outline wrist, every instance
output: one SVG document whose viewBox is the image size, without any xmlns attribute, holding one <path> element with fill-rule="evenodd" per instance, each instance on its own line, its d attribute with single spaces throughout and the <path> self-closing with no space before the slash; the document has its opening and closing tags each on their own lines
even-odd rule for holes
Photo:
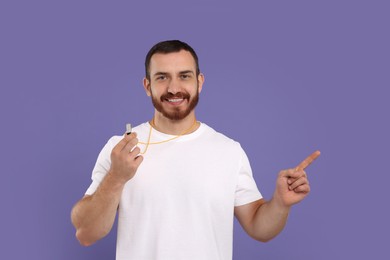
<svg viewBox="0 0 390 260">
<path fill-rule="evenodd" d="M 108 186 L 115 190 L 119 189 L 122 190 L 127 181 L 122 178 L 112 170 L 110 170 L 107 174 L 106 179 L 106 183 L 107 181 Z"/>
<path fill-rule="evenodd" d="M 291 208 L 291 205 L 286 205 L 288 204 L 284 203 L 282 198 L 281 198 L 276 194 L 274 194 L 274 195 L 270 202 L 272 204 L 279 210 L 277 211 L 284 212 L 289 212 Z"/>
</svg>

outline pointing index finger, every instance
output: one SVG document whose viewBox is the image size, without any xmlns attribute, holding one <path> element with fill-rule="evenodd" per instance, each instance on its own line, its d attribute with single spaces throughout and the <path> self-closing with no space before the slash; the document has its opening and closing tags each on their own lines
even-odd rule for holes
<svg viewBox="0 0 390 260">
<path fill-rule="evenodd" d="M 296 171 L 300 171 L 303 170 L 310 165 L 313 161 L 319 157 L 320 153 L 321 152 L 317 150 L 300 163 L 295 169 Z"/>
</svg>

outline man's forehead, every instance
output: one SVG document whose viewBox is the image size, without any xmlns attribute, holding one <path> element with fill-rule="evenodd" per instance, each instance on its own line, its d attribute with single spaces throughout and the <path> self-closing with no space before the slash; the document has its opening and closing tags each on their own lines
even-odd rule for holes
<svg viewBox="0 0 390 260">
<path fill-rule="evenodd" d="M 178 52 L 166 53 L 158 53 L 154 54 L 151 58 L 150 65 L 150 71 L 161 70 L 187 70 L 196 71 L 196 64 L 194 59 L 190 52 L 182 50 Z"/>
</svg>

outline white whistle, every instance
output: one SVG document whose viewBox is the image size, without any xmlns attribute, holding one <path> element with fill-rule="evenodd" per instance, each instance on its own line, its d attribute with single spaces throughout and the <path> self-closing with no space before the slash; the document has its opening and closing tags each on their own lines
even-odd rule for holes
<svg viewBox="0 0 390 260">
<path fill-rule="evenodd" d="M 131 134 L 132 130 L 131 124 L 129 123 L 127 123 L 126 126 L 126 133 L 127 135 Z"/>
</svg>

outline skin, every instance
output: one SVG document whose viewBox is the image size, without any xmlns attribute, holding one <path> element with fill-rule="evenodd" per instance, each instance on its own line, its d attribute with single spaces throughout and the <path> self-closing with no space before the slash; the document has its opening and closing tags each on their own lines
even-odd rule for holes
<svg viewBox="0 0 390 260">
<path fill-rule="evenodd" d="M 115 218 L 120 199 L 125 183 L 131 179 L 135 174 L 139 166 L 143 160 L 143 156 L 137 156 L 140 152 L 139 148 L 135 147 L 138 142 L 135 132 L 129 135 L 124 135 L 124 137 L 113 149 L 111 155 L 111 168 L 93 195 L 85 195 L 73 208 L 71 214 L 71 219 L 73 224 L 76 229 L 76 236 L 80 243 L 85 246 L 91 245 L 108 234 L 112 228 Z"/>
<path fill-rule="evenodd" d="M 204 81 L 204 75 L 201 73 L 196 77 L 196 67 L 194 59 L 189 52 L 183 50 L 179 52 L 166 54 L 158 54 L 153 55 L 150 64 L 150 80 L 144 77 L 143 84 L 147 95 L 159 100 L 161 96 L 167 93 L 174 95 L 178 95 L 178 93 L 186 93 L 193 97 L 201 92 Z M 162 113 L 155 109 L 154 118 L 154 127 L 160 131 L 168 134 L 177 135 L 190 128 L 196 119 L 195 114 L 195 110 L 193 110 L 184 118 L 180 120 L 173 120 L 168 118 Z M 161 105 L 168 113 L 172 113 L 178 110 L 183 112 L 188 108 L 190 101 L 185 99 L 181 102 L 176 103 L 165 101 L 160 101 Z M 200 126 L 197 124 L 193 131 L 194 131 Z"/>
<path fill-rule="evenodd" d="M 263 199 L 241 206 L 235 207 L 235 215 L 246 232 L 253 238 L 263 242 L 267 242 L 279 234 L 283 229 L 285 225 L 292 206 L 301 201 L 307 196 L 310 191 L 310 187 L 305 170 L 320 154 L 320 152 L 316 151 L 301 162 L 298 166 L 293 169 L 288 169 L 280 171 L 276 182 L 276 186 L 273 197 L 270 201 L 266 201 Z"/>
<path fill-rule="evenodd" d="M 179 52 L 164 54 L 154 54 L 151 59 L 150 66 L 150 79 L 144 78 L 143 85 L 147 95 L 153 98 L 158 103 L 159 109 L 155 109 L 153 127 L 161 132 L 173 135 L 179 135 L 194 125 L 196 118 L 194 109 L 189 110 L 191 102 L 202 90 L 204 79 L 203 74 L 196 75 L 195 61 L 189 52 L 183 50 Z M 137 146 L 138 140 L 136 134 L 124 135 L 122 140 L 114 147 L 111 156 L 111 168 L 94 194 L 85 196 L 72 208 L 71 219 L 76 229 L 76 237 L 82 245 L 88 246 L 107 235 L 112 228 L 118 208 L 121 195 L 126 182 L 132 179 L 143 159 Z M 268 202 L 263 199 L 244 205 L 235 207 L 234 213 L 246 232 L 255 239 L 261 241 L 268 241 L 280 233 L 286 223 L 291 206 L 303 200 L 311 190 L 304 170 L 309 165 L 319 156 L 319 150 L 311 155 L 295 168 L 284 170 L 279 173 L 273 198 Z M 198 122 L 195 127 L 189 133 L 195 131 L 199 126 Z M 173 115 L 180 115 L 175 120 Z"/>
</svg>

